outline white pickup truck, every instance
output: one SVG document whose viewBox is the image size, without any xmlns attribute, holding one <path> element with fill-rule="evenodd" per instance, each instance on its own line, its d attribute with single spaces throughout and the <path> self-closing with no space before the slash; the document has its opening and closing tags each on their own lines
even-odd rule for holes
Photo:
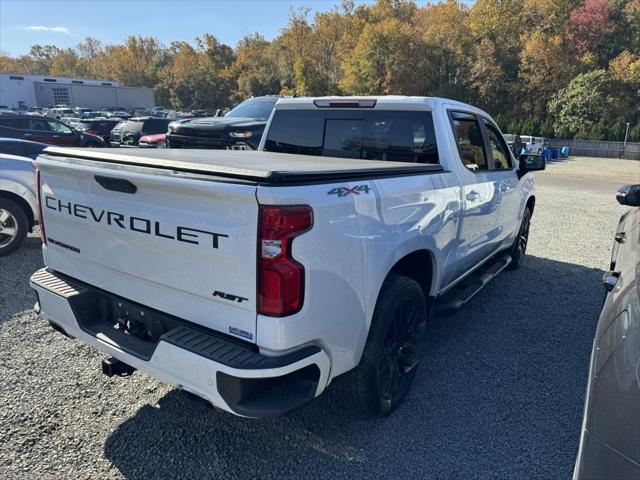
<svg viewBox="0 0 640 480">
<path fill-rule="evenodd" d="M 426 325 L 436 306 L 444 312 L 461 306 L 506 266 L 518 267 L 524 257 L 535 200 L 531 170 L 544 169 L 537 156 L 516 162 L 491 117 L 475 107 L 445 99 L 414 97 L 368 97 L 280 99 L 268 123 L 259 151 L 73 149 L 49 148 L 36 162 L 45 267 L 30 278 L 42 313 L 56 330 L 92 345 L 110 356 L 101 366 L 107 375 L 129 375 L 137 368 L 205 399 L 224 410 L 246 417 L 279 416 L 321 394 L 330 384 L 344 404 L 358 416 L 370 418 L 388 414 L 401 403 L 412 382 L 426 342 Z"/>
</svg>

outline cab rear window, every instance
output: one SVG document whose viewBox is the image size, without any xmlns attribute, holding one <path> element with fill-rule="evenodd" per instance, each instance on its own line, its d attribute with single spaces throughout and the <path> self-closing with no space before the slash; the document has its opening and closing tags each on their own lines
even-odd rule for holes
<svg viewBox="0 0 640 480">
<path fill-rule="evenodd" d="M 266 151 L 309 155 L 434 164 L 439 164 L 438 153 L 431 112 L 419 111 L 347 110 L 275 110 L 264 146 Z"/>
</svg>

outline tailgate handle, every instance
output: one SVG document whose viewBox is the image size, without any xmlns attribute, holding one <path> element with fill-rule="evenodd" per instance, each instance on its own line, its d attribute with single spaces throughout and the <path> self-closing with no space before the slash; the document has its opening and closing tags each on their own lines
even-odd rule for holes
<svg viewBox="0 0 640 480">
<path fill-rule="evenodd" d="M 132 194 L 136 193 L 137 189 L 136 185 L 125 179 L 115 178 L 98 175 L 93 176 L 97 182 L 104 188 L 108 190 L 117 191 L 125 193 Z"/>
</svg>

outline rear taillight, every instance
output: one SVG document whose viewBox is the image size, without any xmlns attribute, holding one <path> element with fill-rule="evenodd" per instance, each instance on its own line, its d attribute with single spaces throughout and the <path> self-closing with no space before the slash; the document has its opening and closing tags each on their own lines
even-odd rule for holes
<svg viewBox="0 0 640 480">
<path fill-rule="evenodd" d="M 42 210 L 41 193 L 41 183 L 40 170 L 36 168 L 35 172 L 37 193 L 37 207 L 39 219 L 40 233 L 41 240 L 44 244 L 48 243 L 46 241 L 44 222 Z"/>
<path fill-rule="evenodd" d="M 95 135 L 99 135 L 99 131 L 97 130 L 87 130 L 84 132 L 90 134 Z"/>
<path fill-rule="evenodd" d="M 260 206 L 258 233 L 258 313 L 265 315 L 278 317 L 287 315 L 297 312 L 302 307 L 304 295 L 304 266 L 292 258 L 292 243 L 294 238 L 309 230 L 313 224 L 313 217 L 311 208 L 307 206 Z"/>
</svg>

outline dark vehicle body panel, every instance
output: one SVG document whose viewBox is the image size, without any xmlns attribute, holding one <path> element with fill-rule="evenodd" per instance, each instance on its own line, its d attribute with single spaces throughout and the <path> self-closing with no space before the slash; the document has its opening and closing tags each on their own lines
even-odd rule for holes
<svg viewBox="0 0 640 480">
<path fill-rule="evenodd" d="M 168 126 L 171 120 L 165 118 L 151 117 L 141 117 L 137 118 L 133 118 L 123 122 L 122 126 L 119 126 L 111 131 L 110 145 L 114 147 L 123 146 L 137 146 L 142 136 L 167 132 Z"/>
<path fill-rule="evenodd" d="M 182 152 L 169 149 L 132 149 L 123 153 L 117 148 L 88 152 L 75 149 L 49 147 L 42 155 L 69 162 L 99 162 L 140 167 L 147 167 L 184 173 L 210 175 L 221 178 L 250 181 L 266 185 L 273 184 L 277 185 L 306 182 L 328 182 L 345 179 L 386 177 L 391 176 L 440 173 L 445 173 L 441 165 L 323 157 L 311 157 L 305 155 L 283 154 L 260 151 L 194 151 L 189 153 L 189 160 L 185 160 Z"/>
<path fill-rule="evenodd" d="M 101 136 L 108 146 L 111 138 L 111 132 L 113 129 L 120 121 L 115 119 L 84 119 L 75 127 L 80 131 L 94 135 Z"/>
<path fill-rule="evenodd" d="M 35 159 L 48 145 L 44 143 L 14 138 L 4 138 L 0 137 L 0 153 L 21 156 Z"/>
<path fill-rule="evenodd" d="M 598 324 L 592 354 L 580 447 L 574 473 L 574 480 L 584 480 L 610 478 L 623 480 L 640 478 L 640 207 L 633 207 L 621 217 L 616 233 L 610 267 L 605 277 L 612 276 L 618 280 L 608 289 Z"/>
<path fill-rule="evenodd" d="M 174 122 L 170 126 L 167 136 L 167 143 L 169 148 L 191 148 L 253 150 L 257 150 L 271 111 L 279 97 L 257 97 L 243 102 L 223 117 L 207 117 L 195 118 Z M 248 111 L 252 104 L 265 106 L 259 114 L 259 118 L 249 117 L 238 115 L 237 112 Z M 237 135 L 248 135 L 243 137 Z"/>
</svg>

